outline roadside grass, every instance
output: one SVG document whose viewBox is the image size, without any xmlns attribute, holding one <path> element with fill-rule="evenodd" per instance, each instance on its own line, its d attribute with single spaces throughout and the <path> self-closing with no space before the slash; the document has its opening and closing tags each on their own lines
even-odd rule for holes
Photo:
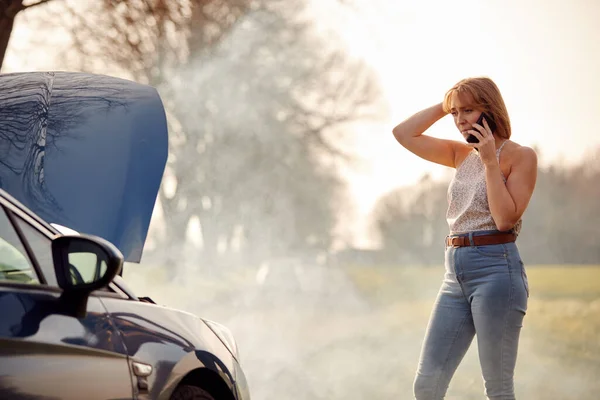
<svg viewBox="0 0 600 400">
<path fill-rule="evenodd" d="M 537 265 L 526 268 L 529 280 L 531 294 L 537 298 L 550 299 L 566 298 L 592 301 L 600 299 L 600 266 L 580 265 Z"/>
<path fill-rule="evenodd" d="M 431 297 L 432 292 L 436 293 L 443 276 L 443 267 L 419 266 L 385 266 L 369 267 L 347 266 L 346 270 L 359 291 L 374 301 L 388 300 L 392 298 L 397 299 Z M 592 301 L 600 299 L 600 266 L 560 265 L 535 265 L 526 267 L 532 297 L 542 299 L 574 299 Z"/>
<path fill-rule="evenodd" d="M 530 297 L 522 335 L 523 342 L 527 344 L 527 353 L 533 355 L 536 360 L 542 360 L 550 365 L 557 365 L 573 374 L 583 374 L 591 376 L 588 381 L 591 385 L 600 386 L 593 376 L 600 376 L 600 266 L 560 265 L 536 265 L 527 267 Z M 348 267 L 347 272 L 359 292 L 379 307 L 387 308 L 390 312 L 389 319 L 401 312 L 412 321 L 419 321 L 417 315 L 424 312 L 424 297 L 429 312 L 443 276 L 443 269 L 439 267 L 383 267 Z"/>
</svg>

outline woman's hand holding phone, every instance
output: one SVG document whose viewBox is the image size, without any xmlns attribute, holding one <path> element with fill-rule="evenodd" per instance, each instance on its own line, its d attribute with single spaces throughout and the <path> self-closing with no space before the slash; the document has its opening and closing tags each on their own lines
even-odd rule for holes
<svg viewBox="0 0 600 400">
<path fill-rule="evenodd" d="M 497 162 L 495 154 L 495 139 L 492 131 L 486 119 L 483 119 L 483 126 L 477 123 L 473 124 L 472 134 L 478 142 L 473 143 L 469 143 L 469 146 L 476 149 L 479 153 L 480 160 L 485 164 Z"/>
<path fill-rule="evenodd" d="M 482 112 L 479 117 L 475 124 L 477 124 L 483 127 L 484 125 L 483 120 L 485 119 L 489 126 L 491 132 L 493 133 L 496 129 L 496 125 L 493 119 L 494 118 L 489 117 L 486 113 Z M 477 143 L 480 141 L 474 135 L 470 134 L 466 139 L 468 143 Z"/>
</svg>

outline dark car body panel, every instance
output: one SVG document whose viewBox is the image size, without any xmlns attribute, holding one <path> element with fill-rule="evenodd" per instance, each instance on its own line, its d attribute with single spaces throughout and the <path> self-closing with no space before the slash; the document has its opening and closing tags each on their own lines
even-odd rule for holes
<svg viewBox="0 0 600 400">
<path fill-rule="evenodd" d="M 79 232 L 99 236 L 113 243 L 123 254 L 126 261 L 139 262 L 168 154 L 167 122 L 161 99 L 154 88 L 129 81 L 100 75 L 58 72 L 0 74 L 0 130 L 3 136 L 0 144 L 0 186 L 46 221 L 66 226 Z"/>
<path fill-rule="evenodd" d="M 150 399 L 167 399 L 170 392 L 183 376 L 194 369 L 206 367 L 218 373 L 233 392 L 237 391 L 236 384 L 239 365 L 234 357 L 201 319 L 189 313 L 143 302 L 127 301 L 103 297 L 103 302 L 110 314 L 125 343 L 128 355 L 133 359 L 153 366 L 154 372 L 147 380 Z"/>
<path fill-rule="evenodd" d="M 88 312 L 86 318 L 78 319 L 62 313 L 59 299 L 60 293 L 43 288 L 26 291 L 19 287 L 0 286 L 0 308 L 2 315 L 0 322 L 0 398 L 17 399 L 21 396 L 37 396 L 55 399 L 76 399 L 84 397 L 89 399 L 132 398 L 132 385 L 124 345 L 108 314 L 98 298 L 91 296 L 88 301 Z"/>
</svg>

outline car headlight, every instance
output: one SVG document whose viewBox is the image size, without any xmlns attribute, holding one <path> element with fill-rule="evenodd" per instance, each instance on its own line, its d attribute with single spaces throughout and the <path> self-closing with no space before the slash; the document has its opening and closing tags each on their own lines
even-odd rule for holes
<svg viewBox="0 0 600 400">
<path fill-rule="evenodd" d="M 239 361 L 239 355 L 238 351 L 237 344 L 230 330 L 224 326 L 216 322 L 206 319 L 202 319 L 213 332 L 223 343 L 228 349 L 235 358 Z"/>
</svg>

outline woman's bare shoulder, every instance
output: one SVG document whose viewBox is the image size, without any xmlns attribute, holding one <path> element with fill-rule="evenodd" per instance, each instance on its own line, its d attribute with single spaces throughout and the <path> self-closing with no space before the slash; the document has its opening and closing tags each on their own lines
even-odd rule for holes
<svg viewBox="0 0 600 400">
<path fill-rule="evenodd" d="M 503 158 L 507 165 L 509 172 L 515 167 L 522 167 L 529 168 L 533 167 L 537 168 L 537 155 L 534 149 L 530 147 L 521 145 L 511 140 L 509 140 L 502 151 L 501 158 Z"/>
</svg>

